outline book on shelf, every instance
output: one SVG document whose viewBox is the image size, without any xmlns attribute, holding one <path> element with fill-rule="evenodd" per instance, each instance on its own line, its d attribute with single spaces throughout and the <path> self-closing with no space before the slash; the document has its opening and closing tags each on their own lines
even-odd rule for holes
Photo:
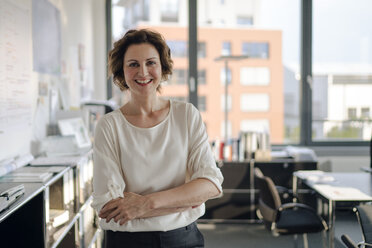
<svg viewBox="0 0 372 248">
<path fill-rule="evenodd" d="M 58 227 L 68 222 L 69 220 L 69 212 L 68 210 L 50 209 L 49 215 L 51 224 L 54 228 Z"/>
</svg>

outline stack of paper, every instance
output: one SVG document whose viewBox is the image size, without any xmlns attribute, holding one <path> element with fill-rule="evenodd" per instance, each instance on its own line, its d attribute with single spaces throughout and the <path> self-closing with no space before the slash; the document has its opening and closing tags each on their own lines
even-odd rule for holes
<svg viewBox="0 0 372 248">
<path fill-rule="evenodd" d="M 334 186 L 322 184 L 318 184 L 313 186 L 316 191 L 323 195 L 328 199 L 332 200 L 347 201 L 367 201 L 371 200 L 372 202 L 372 197 L 362 192 L 358 189 L 350 187 L 344 187 Z"/>
<path fill-rule="evenodd" d="M 1 178 L 1 181 L 4 182 L 44 182 L 51 178 L 53 175 L 52 173 L 46 172 L 16 172 L 15 170 L 15 172 L 8 174 Z"/>
</svg>

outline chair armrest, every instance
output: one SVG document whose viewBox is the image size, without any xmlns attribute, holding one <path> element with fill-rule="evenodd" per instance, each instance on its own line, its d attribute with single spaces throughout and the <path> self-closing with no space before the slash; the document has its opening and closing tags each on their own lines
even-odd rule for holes
<svg viewBox="0 0 372 248">
<path fill-rule="evenodd" d="M 342 236 L 341 234 L 341 239 L 345 245 L 349 248 L 356 248 L 358 247 L 351 239 L 347 234 L 343 234 Z"/>
<path fill-rule="evenodd" d="M 372 247 L 372 244 L 363 242 L 359 242 L 357 246 L 359 248 Z"/>
<path fill-rule="evenodd" d="M 282 205 L 281 205 L 278 210 L 280 212 L 288 209 L 299 208 L 308 210 L 316 214 L 315 210 L 309 206 L 301 203 L 287 203 Z"/>
</svg>

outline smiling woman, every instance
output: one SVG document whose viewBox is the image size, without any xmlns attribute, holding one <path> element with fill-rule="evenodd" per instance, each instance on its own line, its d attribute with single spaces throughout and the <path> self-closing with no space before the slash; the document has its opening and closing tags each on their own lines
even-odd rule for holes
<svg viewBox="0 0 372 248">
<path fill-rule="evenodd" d="M 194 222 L 205 212 L 204 201 L 222 195 L 221 185 L 224 178 L 217 167 L 208 141 L 208 137 L 200 113 L 192 104 L 165 99 L 159 96 L 159 88 L 162 80 L 166 80 L 172 72 L 172 62 L 169 49 L 161 35 L 153 30 L 129 30 L 115 45 L 109 56 L 109 67 L 115 82 L 122 90 L 128 90 L 131 96 L 128 102 L 119 109 L 108 114 L 101 118 L 96 128 L 94 148 L 93 206 L 99 214 L 101 228 L 105 230 L 106 247 L 120 247 L 124 244 L 129 247 L 204 247 L 204 239 Z"/>
</svg>

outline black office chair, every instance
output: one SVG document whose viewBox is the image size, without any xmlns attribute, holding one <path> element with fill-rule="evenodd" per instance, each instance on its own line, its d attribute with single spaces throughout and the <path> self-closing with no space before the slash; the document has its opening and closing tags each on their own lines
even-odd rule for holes
<svg viewBox="0 0 372 248">
<path fill-rule="evenodd" d="M 372 205 L 368 205 L 366 204 L 364 205 L 360 205 L 354 208 L 354 212 L 356 212 L 357 218 L 359 223 L 362 230 L 362 236 L 364 241 L 360 242 L 356 245 L 351 238 L 346 234 L 341 235 L 341 239 L 345 245 L 349 248 L 361 248 L 361 247 L 365 248 L 372 247 Z"/>
<path fill-rule="evenodd" d="M 255 181 L 259 190 L 259 199 L 257 215 L 262 219 L 267 229 L 269 229 L 275 236 L 282 235 L 294 235 L 294 244 L 297 248 L 297 235 L 302 233 L 304 241 L 304 248 L 308 247 L 307 234 L 308 233 L 322 232 L 323 246 L 325 248 L 325 232 L 328 228 L 326 222 L 316 213 L 314 209 L 304 204 L 298 203 L 290 203 L 282 204 L 278 191 L 273 182 L 269 177 L 264 176 L 262 172 L 259 168 L 255 168 Z"/>
</svg>

